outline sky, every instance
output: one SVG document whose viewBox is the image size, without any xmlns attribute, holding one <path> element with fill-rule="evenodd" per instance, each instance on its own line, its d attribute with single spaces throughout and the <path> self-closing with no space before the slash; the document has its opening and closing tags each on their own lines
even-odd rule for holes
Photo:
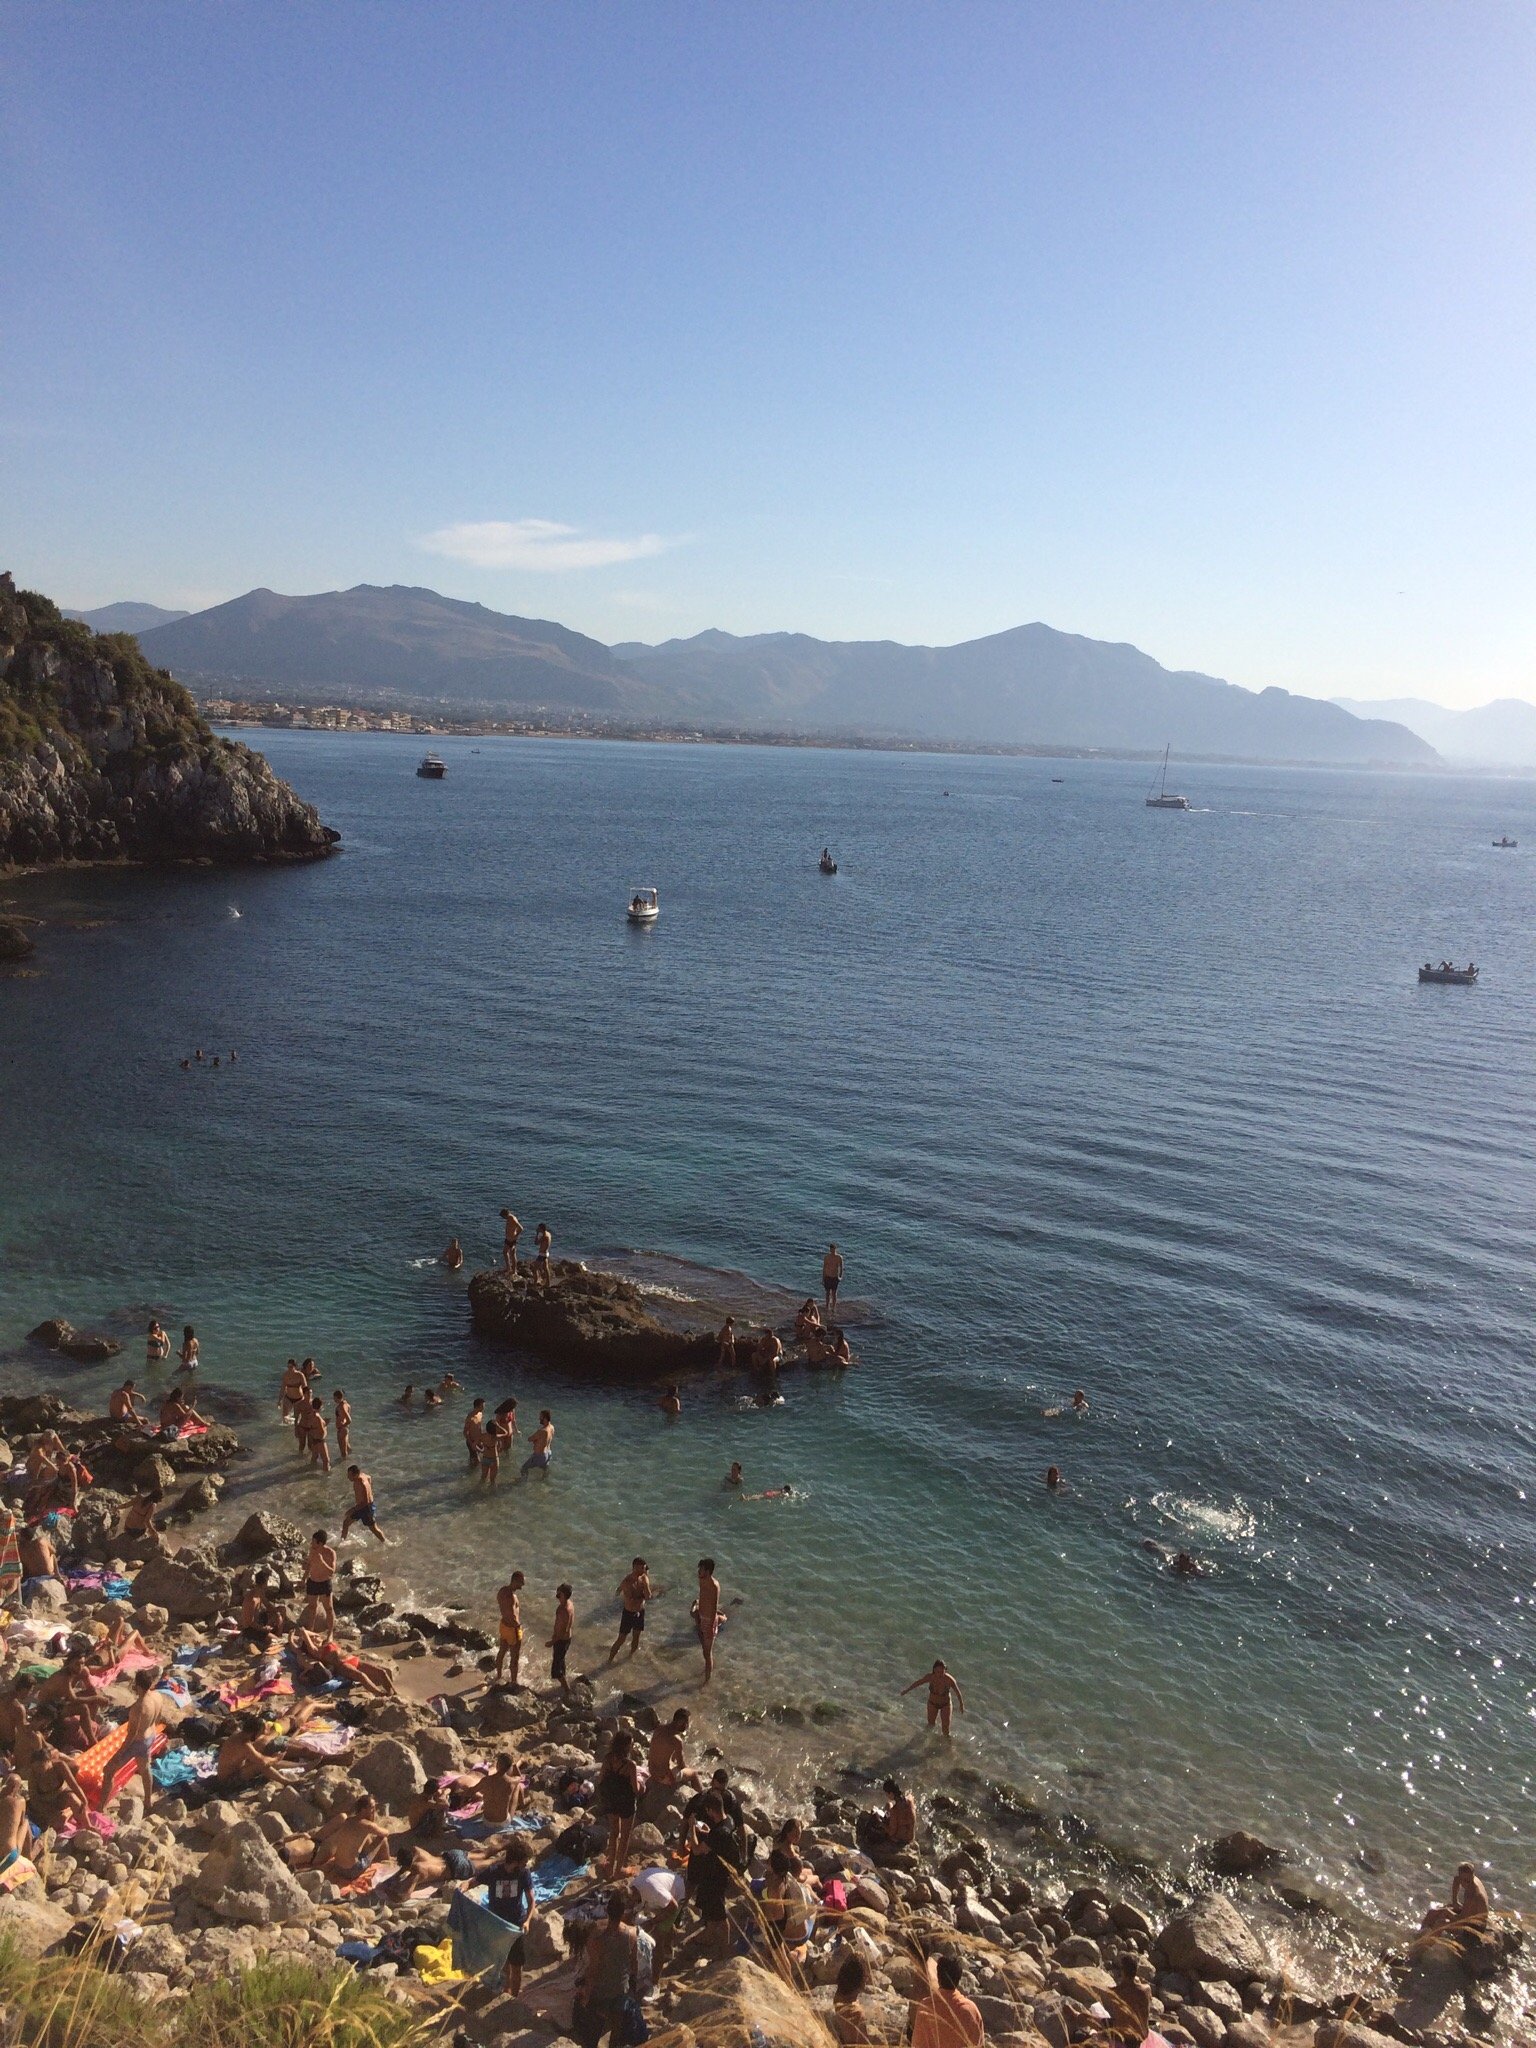
<svg viewBox="0 0 1536 2048">
<path fill-rule="evenodd" d="M 618 641 L 726 629 L 949 643 L 1039 619 L 1257 688 L 1465 704 L 1536 692 L 1536 18 L 1529 0 L 1011 0 L 525 4 L 0 4 L 0 565 L 70 606 L 130 598 L 195 609 L 260 585 L 297 593 L 367 582 L 418 584 Z"/>
</svg>

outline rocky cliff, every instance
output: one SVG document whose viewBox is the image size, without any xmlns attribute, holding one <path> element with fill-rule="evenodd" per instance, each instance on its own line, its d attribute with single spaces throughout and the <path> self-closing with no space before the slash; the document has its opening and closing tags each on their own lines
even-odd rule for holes
<svg viewBox="0 0 1536 2048">
<path fill-rule="evenodd" d="M 473 1275 L 468 1291 L 475 1330 L 563 1369 L 595 1378 L 644 1382 L 708 1369 L 718 1346 L 709 1332 L 669 1329 L 651 1313 L 639 1289 L 625 1280 L 590 1270 L 573 1261 L 555 1261 L 549 1287 L 536 1285 L 526 1264 L 514 1274 L 496 1270 Z"/>
<path fill-rule="evenodd" d="M 50 599 L 16 589 L 10 574 L 0 574 L 0 870 L 70 861 L 180 861 L 250 862 L 313 859 L 329 853 L 338 837 L 250 748 L 216 738 L 182 687 L 147 662 L 132 636 L 95 634 L 82 623 L 66 620 Z"/>
</svg>

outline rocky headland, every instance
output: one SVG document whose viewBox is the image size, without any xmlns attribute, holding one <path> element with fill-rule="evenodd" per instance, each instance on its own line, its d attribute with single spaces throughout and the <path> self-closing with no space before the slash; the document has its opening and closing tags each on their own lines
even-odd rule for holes
<svg viewBox="0 0 1536 2048">
<path fill-rule="evenodd" d="M 176 2039 L 175 2012 L 261 1962 L 358 1971 L 411 2008 L 421 2041 L 467 2048 L 554 2048 L 569 2037 L 577 1957 L 608 1896 L 595 1867 L 607 1829 L 593 1786 L 616 1734 L 645 1741 L 670 1714 L 598 1670 L 569 1691 L 494 1683 L 492 1639 L 477 1627 L 394 1610 L 368 1551 L 335 1572 L 336 1644 L 378 1678 L 310 1691 L 301 1674 L 273 1681 L 284 1657 L 282 1628 L 241 1632 L 242 1604 L 253 1589 L 291 1617 L 302 1603 L 307 1533 L 268 1510 L 227 1517 L 228 1536 L 123 1538 L 118 1529 L 130 1489 L 165 1492 L 174 1522 L 215 1510 L 243 1448 L 227 1427 L 169 1442 L 85 1413 L 49 1393 L 0 1398 L 0 1464 L 18 1465 L 49 1430 L 83 1449 L 93 1481 L 59 1541 L 58 1576 L 29 1581 L 12 1613 L 0 1699 L 11 1698 L 18 1670 L 52 1671 L 65 1651 L 131 1622 L 146 1665 L 174 1672 L 186 1691 L 161 1761 L 165 1786 L 148 1812 L 132 1787 L 110 1802 L 111 1821 L 59 1825 L 40 1800 L 24 1878 L 0 1897 L 0 1927 L 39 1974 L 81 1952 L 110 1964 L 127 1999 L 99 2046 Z M 792 1961 L 764 1932 L 753 1887 L 787 1816 L 781 1795 L 712 1747 L 686 1761 L 725 1769 L 742 1806 L 743 1877 L 731 1894 L 736 1953 L 722 1960 L 688 1908 L 644 2002 L 655 2048 L 834 2048 L 832 1985 L 851 1956 L 863 1965 L 862 2039 L 897 2045 L 932 1960 L 952 1956 L 994 2048 L 1066 2048 L 1159 2035 L 1172 2048 L 1461 2048 L 1509 2029 L 1509 1972 L 1521 1935 L 1499 1914 L 1475 1943 L 1446 1932 L 1375 1956 L 1339 1932 L 1328 1970 L 1300 1964 L 1286 1925 L 1306 1926 L 1314 1956 L 1331 1946 L 1320 1904 L 1276 1879 L 1283 1853 L 1243 1833 L 1213 1843 L 1193 1881 L 1119 1863 L 1100 1846 L 1063 1844 L 1053 1866 L 1034 1853 L 1045 1818 L 999 1786 L 921 1801 L 912 1843 L 880 1846 L 851 1790 L 819 1785 L 800 1808 L 797 1856 L 817 1897 L 814 1933 Z M 521 1782 L 518 1821 L 542 1894 L 515 1996 L 490 1972 L 442 1978 L 459 1884 L 446 1853 L 494 1856 L 475 1790 L 500 1753 Z M 369 1795 L 385 1840 L 362 1877 L 341 1883 L 308 1861 L 315 1836 Z M 679 1849 L 690 1786 L 649 1786 L 630 1842 L 632 1866 L 664 1868 Z M 255 1783 L 217 1782 L 211 1761 L 247 1706 L 288 1743 Z M 102 1715 L 116 1719 L 134 1698 L 132 1676 L 109 1669 L 98 1682 Z M 630 1923 L 661 1934 L 654 1896 L 634 1894 Z M 6 2040 L 55 2039 L 7 2021 Z M 387 1877 L 420 1858 L 404 1890 Z"/>
<path fill-rule="evenodd" d="M 36 593 L 17 591 L 10 574 L 0 574 L 0 873 L 69 863 L 268 862 L 313 860 L 328 855 L 340 837 L 251 749 L 215 736 L 184 689 L 145 659 L 132 635 L 97 635 Z M 0 958 L 19 958 L 29 949 L 25 932 L 13 924 L 0 938 Z"/>
</svg>

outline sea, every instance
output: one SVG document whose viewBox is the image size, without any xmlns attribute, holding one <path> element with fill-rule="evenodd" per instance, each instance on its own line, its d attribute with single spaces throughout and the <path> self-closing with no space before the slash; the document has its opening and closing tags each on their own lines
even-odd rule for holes
<svg viewBox="0 0 1536 2048">
<path fill-rule="evenodd" d="M 1189 812 L 1145 808 L 1146 768 L 1104 761 L 567 740 L 444 739 L 445 780 L 417 779 L 419 739 L 272 731 L 262 748 L 344 838 L 340 857 L 297 870 L 67 873 L 9 884 L 10 906 L 48 919 L 35 959 L 0 976 L 0 1378 L 95 1398 L 141 1358 L 147 1316 L 197 1327 L 209 1400 L 252 1444 L 225 1516 L 262 1504 L 334 1528 L 349 1487 L 300 1470 L 274 1407 L 283 1360 L 310 1352 L 355 1405 L 355 1449 L 376 1481 L 392 1593 L 487 1622 L 495 1585 L 521 1567 L 535 1645 L 562 1577 L 577 1586 L 578 1666 L 601 1668 L 630 1557 L 645 1554 L 662 1589 L 642 1656 L 619 1676 L 656 1703 L 688 1703 L 725 1749 L 792 1783 L 894 1769 L 930 1790 L 1007 1783 L 1073 1833 L 1175 1861 L 1235 1825 L 1283 1846 L 1297 1875 L 1345 1908 L 1401 1924 L 1473 1857 L 1505 1905 L 1532 1904 L 1536 1423 L 1533 1419 L 1536 788 L 1529 781 L 1199 765 L 1178 768 Z M 556 1254 L 628 1274 L 674 1311 L 786 1320 L 840 1245 L 852 1370 L 785 1376 L 782 1408 L 755 1408 L 746 1378 L 688 1384 L 676 1423 L 649 1392 L 582 1386 L 472 1336 L 465 1285 L 499 1256 L 502 1206 L 552 1229 Z M 557 1416 L 553 1471 L 482 1495 L 466 1477 L 459 1425 L 470 1392 Z M 125 1339 L 113 1369 L 59 1367 L 22 1340 L 53 1313 Z M 687 1615 L 696 1563 L 715 1557 L 730 1616 L 707 1698 Z M 966 1708 L 947 1747 L 903 1689 L 942 1655 Z M 1476 958 L 1477 987 L 1420 986 L 1418 964 Z M 431 1415 L 396 1399 L 452 1370 L 466 1388 Z M 741 1501 L 720 1484 L 736 1458 L 753 1493 L 792 1484 L 792 1499 Z M 1148 1542 L 1197 1554 L 1207 1575 L 1176 1579 Z M 654 929 L 625 922 L 633 890 L 660 890 Z M 449 1275 L 435 1256 L 456 1233 L 468 1265 Z"/>
</svg>

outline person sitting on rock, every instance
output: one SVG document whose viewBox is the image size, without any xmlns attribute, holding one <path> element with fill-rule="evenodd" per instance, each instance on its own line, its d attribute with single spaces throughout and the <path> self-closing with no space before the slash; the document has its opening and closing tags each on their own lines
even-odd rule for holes
<svg viewBox="0 0 1536 2048">
<path fill-rule="evenodd" d="M 89 1802 L 69 1760 L 47 1741 L 40 1741 L 34 1750 L 28 1769 L 28 1807 L 34 1821 L 43 1829 L 59 1829 L 73 1822 L 78 1829 L 88 1827 L 90 1818 Z"/>
<path fill-rule="evenodd" d="M 927 1997 L 913 2003 L 910 2039 L 913 2048 L 980 2048 L 985 2038 L 985 2027 L 979 2008 L 961 1993 L 962 1963 L 956 1955 L 946 1954 L 927 1959 L 926 1971 L 929 1988 Z"/>
<path fill-rule="evenodd" d="M 1114 1960 L 1113 1971 L 1116 1984 L 1106 2000 L 1111 2017 L 1105 2031 L 1110 2040 L 1126 2044 L 1126 2048 L 1138 2048 L 1151 2031 L 1151 1986 L 1140 1979 L 1138 1956 L 1124 1952 Z"/>
<path fill-rule="evenodd" d="M 260 1714 L 244 1713 L 225 1725 L 218 1750 L 213 1787 L 217 1788 L 214 1796 L 227 1797 L 262 1784 L 282 1781 L 277 1756 L 264 1732 L 265 1726 Z"/>
<path fill-rule="evenodd" d="M 147 1653 L 149 1647 L 132 1620 L 132 1609 L 123 1601 L 111 1601 L 103 1611 L 109 1619 L 100 1623 L 101 1635 L 86 1661 L 92 1668 L 103 1671 L 114 1669 L 126 1655 L 134 1652 Z"/>
<path fill-rule="evenodd" d="M 47 1594 L 49 1590 L 56 1587 L 62 1592 L 62 1583 L 59 1579 L 55 1549 L 51 1536 L 40 1526 L 28 1525 L 22 1529 L 19 1539 L 19 1553 L 23 1573 L 21 1591 L 23 1602 Z"/>
<path fill-rule="evenodd" d="M 1434 1906 L 1425 1915 L 1420 1927 L 1420 1934 L 1438 1934 L 1464 1948 L 1470 1946 L 1487 1933 L 1491 1909 L 1489 1893 L 1471 1862 L 1463 1862 L 1457 1867 L 1450 1890 L 1448 1904 Z"/>
<path fill-rule="evenodd" d="M 851 1950 L 843 1959 L 835 1981 L 832 2014 L 833 2031 L 841 2048 L 869 2048 L 872 2038 L 869 2019 L 859 2002 L 870 1982 L 869 1964 L 860 1953 Z"/>
<path fill-rule="evenodd" d="M 58 1747 L 76 1754 L 90 1747 L 100 1738 L 101 1731 L 97 1709 L 97 1691 L 91 1679 L 85 1649 L 77 1648 L 69 1651 L 59 1669 L 46 1679 L 38 1689 L 37 1700 L 40 1710 L 52 1713 Z"/>
<path fill-rule="evenodd" d="M 156 1521 L 156 1516 L 164 1501 L 163 1489 L 156 1484 L 146 1488 L 124 1508 L 119 1534 L 126 1550 L 136 1554 L 144 1554 L 163 1548 L 163 1540 Z"/>
<path fill-rule="evenodd" d="M 795 1336 L 797 1341 L 805 1342 L 813 1331 L 819 1331 L 822 1326 L 821 1312 L 814 1299 L 808 1297 L 797 1312 L 795 1322 Z"/>
<path fill-rule="evenodd" d="M 139 1399 L 133 1378 L 129 1377 L 111 1395 L 109 1401 L 109 1420 L 126 1429 L 143 1429 L 147 1427 L 147 1419 L 138 1406 Z"/>
<path fill-rule="evenodd" d="M 917 1820 L 915 1801 L 896 1779 L 890 1777 L 882 1786 L 889 1802 L 884 1811 L 861 1814 L 857 1826 L 857 1837 L 861 1848 L 876 1861 L 911 1848 L 915 1839 Z"/>
</svg>

